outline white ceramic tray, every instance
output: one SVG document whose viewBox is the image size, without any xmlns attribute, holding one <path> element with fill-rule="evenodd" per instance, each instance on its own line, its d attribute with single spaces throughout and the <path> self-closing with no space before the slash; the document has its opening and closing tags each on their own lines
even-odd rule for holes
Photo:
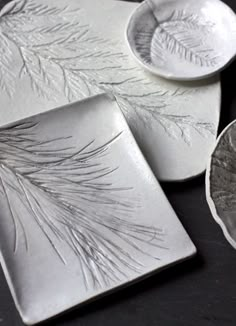
<svg viewBox="0 0 236 326">
<path fill-rule="evenodd" d="M 22 0 L 11 2 L 2 9 L 0 23 L 1 30 L 0 37 L 1 44 L 0 85 L 0 126 L 4 124 L 106 91 L 114 94 L 140 146 L 157 177 L 161 180 L 177 181 L 191 178 L 203 172 L 215 142 L 220 114 L 220 87 L 219 78 L 196 83 L 186 84 L 169 82 L 146 73 L 135 61 L 130 53 L 125 38 L 125 30 L 129 17 L 138 4 L 106 0 L 53 0 L 49 2 L 45 0 Z"/>
<path fill-rule="evenodd" d="M 82 304 L 153 273 L 195 255 L 196 250 L 170 205 L 144 158 L 133 137 L 123 116 L 114 100 L 103 95 L 85 101 L 28 118 L 0 128 L 0 197 L 1 217 L 0 238 L 1 262 L 16 305 L 25 323 L 34 324 L 45 320 L 77 305 Z"/>
</svg>

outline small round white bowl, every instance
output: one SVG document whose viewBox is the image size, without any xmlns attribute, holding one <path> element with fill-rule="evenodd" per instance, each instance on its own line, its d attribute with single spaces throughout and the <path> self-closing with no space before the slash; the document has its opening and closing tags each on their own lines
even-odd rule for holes
<svg viewBox="0 0 236 326">
<path fill-rule="evenodd" d="M 220 71 L 233 60 L 236 54 L 236 15 L 229 7 L 219 0 L 145 0 L 134 12 L 129 20 L 126 32 L 127 41 L 132 52 L 135 57 L 141 65 L 153 73 L 169 79 L 180 80 L 196 80 L 212 76 Z"/>
</svg>

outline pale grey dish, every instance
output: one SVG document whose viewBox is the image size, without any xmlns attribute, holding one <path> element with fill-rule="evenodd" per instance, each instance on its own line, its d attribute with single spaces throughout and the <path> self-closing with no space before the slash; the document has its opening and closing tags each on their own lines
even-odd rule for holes
<svg viewBox="0 0 236 326">
<path fill-rule="evenodd" d="M 236 119 L 228 126 L 224 130 L 219 137 L 217 143 L 210 160 L 206 175 L 206 192 L 207 200 L 213 216 L 222 229 L 225 236 L 229 243 L 236 249 L 236 172 Z"/>
<path fill-rule="evenodd" d="M 134 10 L 140 4 L 120 1 L 102 0 L 22 0 L 9 2 L 0 12 L 0 42 L 4 45 L 1 49 L 0 80 L 0 126 L 101 93 L 110 93 L 114 95 L 140 147 L 158 179 L 166 181 L 181 181 L 195 177 L 205 171 L 208 158 L 216 141 L 220 112 L 221 91 L 219 75 L 212 79 L 190 83 L 175 82 L 150 74 L 133 59 L 124 36 L 128 19 Z"/>
<path fill-rule="evenodd" d="M 153 73 L 169 79 L 180 80 L 196 80 L 212 76 L 221 70 L 235 58 L 236 50 L 236 15 L 229 7 L 219 0 L 145 0 L 134 12 L 129 21 L 127 29 L 127 40 L 132 53 L 141 65 Z"/>
<path fill-rule="evenodd" d="M 15 302 L 24 322 L 29 325 L 43 321 L 73 307 L 95 299 L 117 289 L 193 256 L 196 252 L 195 247 L 174 212 L 139 149 L 115 100 L 105 95 L 101 95 L 85 101 L 37 115 L 0 128 L 0 241 L 1 263 Z"/>
</svg>

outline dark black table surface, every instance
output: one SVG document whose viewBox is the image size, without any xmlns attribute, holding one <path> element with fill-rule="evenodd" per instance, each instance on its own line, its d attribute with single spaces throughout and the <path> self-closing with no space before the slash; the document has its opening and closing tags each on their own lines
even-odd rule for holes
<svg viewBox="0 0 236 326">
<path fill-rule="evenodd" d="M 198 249 L 198 256 L 188 261 L 154 276 L 148 279 L 109 296 L 83 308 L 77 309 L 47 323 L 48 326 L 124 326 L 128 325 L 143 326 L 236 326 L 236 252 L 226 241 L 218 225 L 214 222 L 205 199 L 205 175 L 189 182 L 174 184 L 163 184 L 163 189 L 179 217 Z M 236 66 L 236 61 L 222 73 L 222 114 L 219 132 L 231 121 L 236 118 L 236 88 L 235 84 Z M 0 268 L 0 326 L 19 326 L 23 325 L 16 310 L 3 274 Z M 236 13 L 236 0 L 224 0 L 229 5 Z M 7 1 L 3 0 L 0 4 Z"/>
</svg>

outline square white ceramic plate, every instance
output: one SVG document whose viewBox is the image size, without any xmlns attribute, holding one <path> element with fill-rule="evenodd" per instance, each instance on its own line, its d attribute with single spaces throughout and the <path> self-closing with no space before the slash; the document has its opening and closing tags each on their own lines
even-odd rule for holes
<svg viewBox="0 0 236 326">
<path fill-rule="evenodd" d="M 31 117 L 0 128 L 0 238 L 1 262 L 16 305 L 25 323 L 30 324 L 38 323 L 73 307 L 84 303 L 160 270 L 194 255 L 196 250 L 165 196 L 139 149 L 115 100 L 103 95 Z"/>
</svg>

